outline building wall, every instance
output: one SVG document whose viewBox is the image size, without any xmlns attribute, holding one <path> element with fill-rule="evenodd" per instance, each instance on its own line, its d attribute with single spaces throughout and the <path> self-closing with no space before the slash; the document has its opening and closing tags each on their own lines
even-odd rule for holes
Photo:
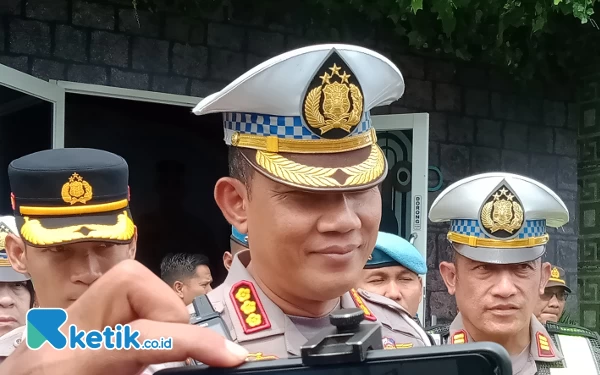
<svg viewBox="0 0 600 375">
<path fill-rule="evenodd" d="M 557 231 L 552 229 L 546 260 L 560 264 L 569 272 L 569 284 L 577 290 L 577 193 L 576 112 L 569 85 L 557 84 L 553 86 L 530 84 L 524 89 L 518 87 L 506 77 L 490 69 L 400 53 L 403 48 L 387 43 L 385 39 L 350 35 L 346 30 L 319 30 L 296 25 L 263 24 L 259 19 L 249 22 L 238 20 L 227 9 L 198 19 L 192 19 L 165 12 L 134 11 L 130 0 L 81 1 L 77 0 L 7 0 L 0 7 L 0 62 L 42 79 L 55 79 L 196 96 L 205 96 L 219 89 L 245 71 L 271 56 L 304 45 L 326 41 L 351 42 L 373 48 L 389 56 L 398 64 L 406 79 L 406 93 L 402 99 L 388 107 L 376 109 L 375 114 L 417 112 L 430 112 L 430 164 L 441 169 L 444 179 L 443 187 L 471 174 L 492 171 L 505 171 L 523 174 L 544 182 L 564 199 L 571 213 L 572 223 Z M 431 270 L 427 285 L 429 313 L 438 316 L 438 322 L 451 321 L 456 311 L 454 299 L 447 294 L 437 268 L 438 262 L 450 259 L 445 240 L 446 226 L 429 224 L 427 264 Z M 570 309 L 576 309 L 576 297 L 569 302 Z M 430 204 L 439 192 L 429 195 Z"/>
<path fill-rule="evenodd" d="M 598 191 L 600 174 L 598 148 L 600 137 L 600 92 L 598 88 L 600 77 L 597 72 L 597 64 L 591 66 L 591 70 L 583 70 L 578 99 L 580 106 L 578 137 L 579 162 L 578 167 L 578 183 L 580 190 L 580 216 L 582 224 L 579 239 L 578 277 L 580 285 L 580 323 L 586 327 L 596 331 L 600 331 L 600 255 L 598 251 L 600 243 L 600 221 L 598 217 L 600 213 L 600 198 Z"/>
</svg>

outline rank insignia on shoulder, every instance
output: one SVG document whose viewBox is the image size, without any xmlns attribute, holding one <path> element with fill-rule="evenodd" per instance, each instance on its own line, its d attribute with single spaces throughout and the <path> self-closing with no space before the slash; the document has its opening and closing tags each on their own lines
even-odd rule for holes
<svg viewBox="0 0 600 375">
<path fill-rule="evenodd" d="M 462 330 L 460 330 L 452 335 L 451 339 L 451 343 L 454 344 L 460 344 L 467 343 L 468 341 L 467 335 L 466 331 Z"/>
<path fill-rule="evenodd" d="M 249 334 L 271 328 L 271 325 L 253 284 L 247 281 L 241 281 L 233 285 L 230 292 L 230 297 L 239 320 L 243 328 L 245 334 Z"/>
<path fill-rule="evenodd" d="M 549 341 L 549 338 L 540 332 L 537 332 L 536 335 L 538 347 L 538 355 L 541 357 L 554 357 L 555 355 Z"/>
<path fill-rule="evenodd" d="M 355 289 L 351 289 L 350 292 L 352 298 L 357 308 L 358 308 L 362 309 L 364 313 L 365 319 L 372 321 L 376 321 L 377 319 L 368 308 L 359 294 Z"/>
<path fill-rule="evenodd" d="M 267 360 L 274 360 L 278 359 L 278 357 L 273 355 L 265 355 L 264 356 L 262 352 L 259 352 L 255 353 L 251 353 L 247 355 L 246 361 L 249 362 Z"/>
</svg>

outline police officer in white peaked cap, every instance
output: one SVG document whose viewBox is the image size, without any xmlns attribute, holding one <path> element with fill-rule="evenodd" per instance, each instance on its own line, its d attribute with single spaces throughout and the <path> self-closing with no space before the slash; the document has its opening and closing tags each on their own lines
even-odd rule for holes
<svg viewBox="0 0 600 375">
<path fill-rule="evenodd" d="M 532 179 L 509 173 L 484 173 L 460 180 L 444 190 L 432 204 L 429 215 L 432 222 L 451 222 L 447 237 L 453 250 L 453 261 L 440 263 L 440 272 L 450 294 L 455 295 L 459 312 L 446 333 L 450 345 L 479 341 L 492 341 L 503 345 L 511 356 L 514 375 L 550 374 L 550 368 L 573 368 L 584 357 L 590 361 L 590 369 L 597 365 L 588 345 L 589 341 L 582 338 L 577 345 L 588 348 L 577 358 L 565 358 L 561 349 L 560 341 L 555 342 L 549 333 L 533 314 L 539 295 L 543 294 L 550 275 L 550 264 L 540 261 L 549 239 L 546 227 L 561 227 L 569 221 L 569 213 L 563 201 L 549 188 Z"/>
<path fill-rule="evenodd" d="M 233 339 L 249 351 L 251 360 L 281 358 L 300 355 L 300 346 L 329 324 L 328 315 L 340 308 L 361 308 L 367 320 L 381 324 L 383 340 L 395 347 L 432 346 L 431 339 L 403 307 L 393 300 L 354 288 L 362 277 L 362 271 L 376 243 L 381 215 L 381 201 L 378 186 L 387 175 L 387 162 L 376 140 L 376 132 L 371 123 L 370 109 L 389 104 L 402 97 L 405 88 L 402 74 L 390 60 L 372 50 L 352 45 L 324 44 L 297 49 L 272 58 L 250 70 L 220 91 L 203 99 L 192 111 L 196 114 L 223 113 L 225 142 L 229 146 L 230 176 L 219 180 L 215 188 L 215 199 L 226 219 L 241 233 L 248 236 L 249 249 L 234 256 L 226 281 L 206 295 L 224 320 Z"/>
<path fill-rule="evenodd" d="M 33 288 L 29 276 L 15 271 L 12 267 L 6 253 L 5 244 L 5 238 L 9 233 L 18 234 L 14 216 L 0 216 L 0 314 L 4 319 L 0 326 L 0 363 L 14 351 L 21 341 L 22 332 L 19 328 L 25 325 L 27 311 L 32 307 L 35 299 Z"/>
</svg>

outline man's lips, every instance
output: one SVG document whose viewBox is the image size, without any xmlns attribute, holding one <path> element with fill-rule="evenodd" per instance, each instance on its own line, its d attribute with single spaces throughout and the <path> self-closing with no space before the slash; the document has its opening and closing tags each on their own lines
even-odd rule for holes
<svg viewBox="0 0 600 375">
<path fill-rule="evenodd" d="M 334 245 L 323 248 L 319 250 L 315 251 L 315 253 L 317 253 L 325 255 L 344 255 L 349 253 L 353 251 L 359 247 L 358 245 L 351 244 L 349 245 L 344 245 L 342 246 L 338 245 Z"/>
<path fill-rule="evenodd" d="M 8 316 L 0 316 L 0 323 L 7 323 L 16 322 L 16 319 L 14 317 Z"/>
<path fill-rule="evenodd" d="M 487 309 L 491 311 L 502 312 L 510 312 L 515 310 L 519 310 L 519 306 L 515 304 L 499 304 L 491 306 Z"/>
</svg>

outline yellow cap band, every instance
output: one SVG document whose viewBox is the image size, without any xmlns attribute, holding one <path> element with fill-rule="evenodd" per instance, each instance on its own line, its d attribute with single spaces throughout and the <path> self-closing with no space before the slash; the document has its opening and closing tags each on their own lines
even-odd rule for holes
<svg viewBox="0 0 600 375">
<path fill-rule="evenodd" d="M 339 139 L 304 140 L 280 138 L 276 136 L 266 136 L 246 134 L 242 134 L 238 132 L 233 133 L 231 140 L 231 145 L 237 147 L 254 149 L 274 153 L 288 152 L 291 153 L 306 153 L 310 154 L 317 153 L 321 154 L 326 153 L 336 153 L 356 150 L 373 144 L 377 142 L 376 132 L 374 128 L 360 135 Z"/>
<path fill-rule="evenodd" d="M 533 237 L 522 239 L 501 240 L 475 237 L 457 233 L 455 232 L 449 232 L 447 236 L 449 241 L 466 245 L 473 247 L 494 248 L 524 248 L 542 245 L 547 243 L 549 239 L 549 235 L 548 234 L 538 237 Z"/>
<path fill-rule="evenodd" d="M 20 215 L 37 216 L 65 216 L 72 215 L 91 214 L 114 211 L 122 209 L 128 206 L 128 200 L 124 199 L 119 201 L 107 203 L 92 205 L 54 207 L 19 206 Z"/>
</svg>

